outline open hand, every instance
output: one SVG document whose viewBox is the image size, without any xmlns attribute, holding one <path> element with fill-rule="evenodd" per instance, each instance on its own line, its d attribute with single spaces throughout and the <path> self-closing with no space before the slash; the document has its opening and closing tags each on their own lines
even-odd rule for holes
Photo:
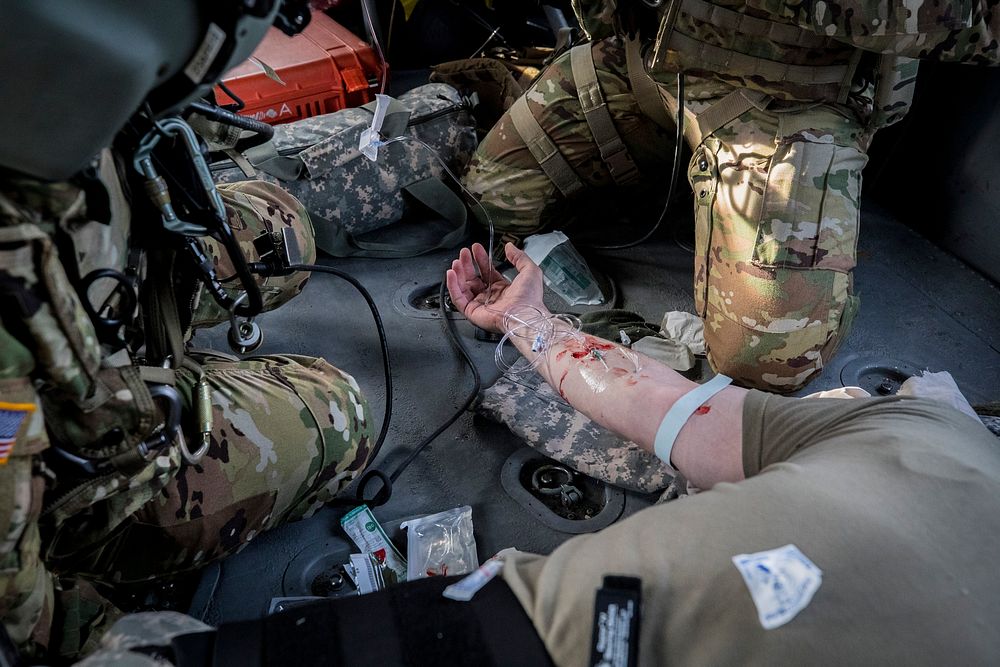
<svg viewBox="0 0 1000 667">
<path fill-rule="evenodd" d="M 504 314 L 509 308 L 527 306 L 534 307 L 544 312 L 542 271 L 526 254 L 511 243 L 505 245 L 505 255 L 519 273 L 512 282 L 508 281 L 499 272 L 492 268 L 487 251 L 481 244 L 476 243 L 469 249 L 464 247 L 446 274 L 446 282 L 453 304 L 470 322 L 483 329 L 503 333 L 502 323 Z"/>
</svg>

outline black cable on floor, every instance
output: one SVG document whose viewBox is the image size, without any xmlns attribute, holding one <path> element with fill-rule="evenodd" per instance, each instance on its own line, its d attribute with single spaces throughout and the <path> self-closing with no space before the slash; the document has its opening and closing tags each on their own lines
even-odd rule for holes
<svg viewBox="0 0 1000 667">
<path fill-rule="evenodd" d="M 385 392 L 385 407 L 383 421 L 371 453 L 369 460 L 373 461 L 377 456 L 387 435 L 392 414 L 393 391 L 390 358 L 386 335 L 380 314 L 374 300 L 364 286 L 355 278 L 349 274 L 329 266 L 309 264 L 293 265 L 287 268 L 296 271 L 318 272 L 334 275 L 348 282 L 360 293 L 367 303 L 375 323 L 379 339 L 383 360 Z"/>
<path fill-rule="evenodd" d="M 677 87 L 678 112 L 675 124 L 676 128 L 675 149 L 668 193 L 662 210 L 654 225 L 643 236 L 636 240 L 620 244 L 606 245 L 591 245 L 587 247 L 597 250 L 617 250 L 630 248 L 641 244 L 648 240 L 659 228 L 666 217 L 673 198 L 680 169 L 681 156 L 684 143 L 684 74 L 678 74 Z"/>
<path fill-rule="evenodd" d="M 392 493 L 392 485 L 423 450 L 461 417 L 469 408 L 481 389 L 481 377 L 479 371 L 456 331 L 454 323 L 448 315 L 445 281 L 442 281 L 439 296 L 440 300 L 439 311 L 448 336 L 463 361 L 472 372 L 474 381 L 473 388 L 461 406 L 447 420 L 415 446 L 402 462 L 390 473 L 377 469 L 371 469 L 362 476 L 357 489 L 357 501 L 366 503 L 370 507 L 376 507 L 387 503 Z M 369 483 L 377 477 L 382 483 L 382 487 L 371 497 L 365 499 L 364 492 Z"/>
<path fill-rule="evenodd" d="M 355 500 L 335 499 L 330 505 L 365 503 L 370 507 L 376 507 L 387 503 L 392 493 L 392 485 L 423 450 L 461 417 L 469 408 L 481 389 L 481 376 L 473 360 L 456 332 L 454 323 L 448 315 L 445 281 L 442 281 L 440 291 L 440 315 L 449 338 L 463 361 L 473 373 L 474 386 L 460 408 L 435 430 L 421 441 L 390 474 L 376 468 L 369 469 L 359 480 Z M 293 265 L 287 268 L 296 271 L 319 272 L 338 276 L 354 286 L 367 302 L 376 325 L 383 357 L 385 377 L 386 401 L 383 423 L 369 459 L 374 461 L 381 449 L 387 434 L 392 414 L 392 384 L 390 358 L 384 327 L 377 307 L 370 294 L 359 281 L 349 274 L 329 266 L 311 265 Z M 371 497 L 365 497 L 364 492 L 371 481 L 377 477 L 382 483 L 382 487 Z"/>
<path fill-rule="evenodd" d="M 481 388 L 481 376 L 471 356 L 458 335 L 455 329 L 454 323 L 448 315 L 445 281 L 442 281 L 439 295 L 440 299 L 439 311 L 446 331 L 454 347 L 473 374 L 474 384 L 472 389 L 459 409 L 433 432 L 417 445 L 393 472 L 389 475 L 389 479 L 394 482 L 425 447 L 439 436 L 465 413 L 478 395 Z"/>
</svg>

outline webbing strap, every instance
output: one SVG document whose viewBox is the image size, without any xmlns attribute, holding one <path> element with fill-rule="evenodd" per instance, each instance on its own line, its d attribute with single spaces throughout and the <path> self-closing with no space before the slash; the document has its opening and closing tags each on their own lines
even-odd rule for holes
<svg viewBox="0 0 1000 667">
<path fill-rule="evenodd" d="M 675 30 L 670 37 L 669 49 L 683 53 L 690 62 L 699 64 L 700 69 L 710 69 L 717 68 L 726 72 L 739 72 L 743 77 L 758 76 L 769 81 L 778 81 L 806 85 L 841 84 L 852 71 L 851 65 L 803 66 L 774 61 L 707 44 L 682 34 Z"/>
<path fill-rule="evenodd" d="M 662 128 L 671 130 L 674 126 L 674 122 L 665 108 L 658 86 L 647 73 L 641 56 L 641 40 L 637 37 L 626 42 L 626 50 L 627 71 L 632 91 L 641 112 Z"/>
<path fill-rule="evenodd" d="M 583 184 L 556 146 L 546 134 L 531 112 L 525 96 L 520 96 L 508 111 L 515 129 L 536 161 L 563 196 L 569 197 L 583 188 Z"/>
<path fill-rule="evenodd" d="M 588 42 L 571 48 L 570 56 L 573 78 L 583 113 L 603 160 L 616 184 L 625 185 L 637 179 L 638 170 L 627 149 L 615 125 L 607 107 L 606 100 L 600 87 L 593 58 L 592 45 Z"/>
<path fill-rule="evenodd" d="M 693 413 L 706 402 L 729 385 L 733 379 L 719 373 L 706 383 L 700 385 L 677 400 L 666 413 L 658 429 L 654 439 L 654 452 L 670 469 L 676 470 L 671 462 L 670 458 L 675 441 L 681 430 Z"/>
<path fill-rule="evenodd" d="M 176 386 L 176 371 L 172 368 L 166 368 L 151 366 L 142 366 L 138 366 L 141 379 L 145 382 L 156 384 L 163 384 L 171 386 Z"/>
<path fill-rule="evenodd" d="M 808 48 L 823 48 L 829 45 L 830 39 L 816 33 L 805 30 L 797 26 L 754 17 L 702 0 L 682 0 L 679 10 L 681 14 L 711 25 L 720 30 L 741 35 L 755 37 L 785 46 Z"/>
<path fill-rule="evenodd" d="M 406 231 L 404 239 L 400 239 L 397 235 L 391 238 L 380 235 L 380 240 L 364 240 L 356 238 L 336 222 L 317 220 L 315 226 L 317 248 L 334 257 L 406 258 L 418 256 L 437 249 L 454 247 L 464 239 L 467 231 L 467 210 L 462 200 L 439 179 L 433 177 L 404 186 L 402 190 L 441 218 L 441 224 L 436 224 L 431 234 L 414 233 L 412 228 Z"/>
<path fill-rule="evenodd" d="M 246 150 L 244 154 L 250 164 L 265 173 L 284 181 L 295 181 L 307 176 L 307 172 L 304 164 L 298 155 L 280 155 L 272 140 Z"/>
<path fill-rule="evenodd" d="M 769 96 L 761 92 L 745 89 L 739 89 L 731 92 L 695 116 L 701 140 L 710 135 L 720 128 L 726 125 L 754 107 L 764 108 L 770 100 Z"/>
<path fill-rule="evenodd" d="M 150 322 L 147 332 L 147 351 L 154 356 L 163 358 L 170 357 L 173 367 L 177 367 L 182 362 L 184 354 L 184 343 L 175 289 L 171 279 L 174 275 L 176 251 L 168 250 L 158 250 L 149 253 L 150 273 L 165 276 L 165 279 L 153 281 L 153 286 L 149 293 L 148 313 Z"/>
</svg>

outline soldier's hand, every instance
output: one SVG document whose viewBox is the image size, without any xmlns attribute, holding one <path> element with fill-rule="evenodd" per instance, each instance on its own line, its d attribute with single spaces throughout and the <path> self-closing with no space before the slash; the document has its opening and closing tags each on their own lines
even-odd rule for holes
<svg viewBox="0 0 1000 667">
<path fill-rule="evenodd" d="M 477 243 L 471 249 L 463 248 L 446 275 L 446 282 L 453 304 L 471 322 L 480 328 L 501 333 L 503 316 L 508 309 L 517 306 L 532 306 L 544 312 L 542 273 L 538 266 L 521 250 L 509 242 L 505 247 L 505 255 L 518 271 L 517 277 L 511 283 L 492 267 L 485 247 Z"/>
</svg>

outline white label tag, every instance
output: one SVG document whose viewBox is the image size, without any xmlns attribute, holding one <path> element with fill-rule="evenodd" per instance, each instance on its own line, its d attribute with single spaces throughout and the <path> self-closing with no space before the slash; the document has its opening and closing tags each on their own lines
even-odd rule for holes
<svg viewBox="0 0 1000 667">
<path fill-rule="evenodd" d="M 794 545 L 787 545 L 776 549 L 752 554 L 741 554 L 731 558 L 744 579 L 757 610 L 761 625 L 766 629 L 774 629 L 790 621 L 807 606 L 822 582 L 822 571 L 814 564 Z"/>
<path fill-rule="evenodd" d="M 458 601 L 470 601 L 480 589 L 484 587 L 491 580 L 499 574 L 503 567 L 503 561 L 495 558 L 488 561 L 467 576 L 445 588 L 443 592 L 444 597 Z"/>
<path fill-rule="evenodd" d="M 225 32 L 216 24 L 210 23 L 202 42 L 195 54 L 184 69 L 185 75 L 197 84 L 201 83 L 224 43 L 226 36 Z"/>
<path fill-rule="evenodd" d="M 350 568 L 345 568 L 352 570 L 355 586 L 357 587 L 359 595 L 371 593 L 385 588 L 385 583 L 380 571 L 370 555 L 366 554 L 350 554 Z"/>
</svg>

